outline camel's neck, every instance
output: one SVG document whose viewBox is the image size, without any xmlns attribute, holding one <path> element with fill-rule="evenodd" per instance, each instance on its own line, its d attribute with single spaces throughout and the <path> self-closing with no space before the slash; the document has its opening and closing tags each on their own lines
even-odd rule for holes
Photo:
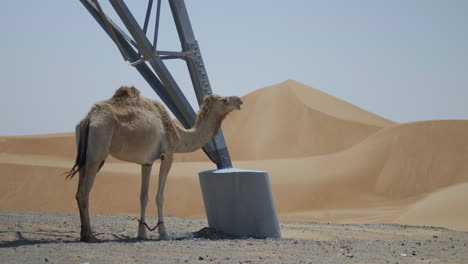
<svg viewBox="0 0 468 264">
<path fill-rule="evenodd" d="M 223 118 L 213 115 L 209 115 L 206 119 L 202 120 L 197 120 L 194 126 L 190 129 L 185 129 L 179 126 L 176 126 L 178 131 L 179 136 L 179 140 L 175 150 L 176 153 L 181 153 L 192 152 L 202 147 L 212 138 L 213 138 L 220 126 Z"/>
</svg>

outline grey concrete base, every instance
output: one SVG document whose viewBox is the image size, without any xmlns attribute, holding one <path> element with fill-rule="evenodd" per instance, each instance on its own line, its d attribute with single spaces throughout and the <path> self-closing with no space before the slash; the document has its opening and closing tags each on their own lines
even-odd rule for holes
<svg viewBox="0 0 468 264">
<path fill-rule="evenodd" d="M 280 238 L 281 234 L 268 173 L 261 171 L 255 171 L 235 169 L 224 169 L 199 172 L 199 176 L 209 227 L 231 234 L 239 236 L 253 236 L 263 238 L 267 237 Z"/>
</svg>

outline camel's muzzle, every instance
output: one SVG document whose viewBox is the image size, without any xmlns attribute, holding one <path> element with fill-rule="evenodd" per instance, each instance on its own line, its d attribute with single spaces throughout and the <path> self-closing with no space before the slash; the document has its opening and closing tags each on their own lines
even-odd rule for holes
<svg viewBox="0 0 468 264">
<path fill-rule="evenodd" d="M 242 99 L 241 99 L 237 97 L 236 100 L 236 108 L 239 110 L 241 110 L 241 106 L 243 103 Z"/>
</svg>

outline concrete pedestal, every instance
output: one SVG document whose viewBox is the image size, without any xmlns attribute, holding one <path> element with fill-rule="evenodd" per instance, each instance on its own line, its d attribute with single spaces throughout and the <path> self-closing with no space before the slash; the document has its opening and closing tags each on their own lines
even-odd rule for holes
<svg viewBox="0 0 468 264">
<path fill-rule="evenodd" d="M 224 169 L 199 172 L 199 176 L 209 227 L 237 236 L 251 236 L 263 238 L 269 237 L 274 238 L 280 238 L 281 234 L 268 173 L 261 171 L 255 171 L 236 169 Z"/>
</svg>

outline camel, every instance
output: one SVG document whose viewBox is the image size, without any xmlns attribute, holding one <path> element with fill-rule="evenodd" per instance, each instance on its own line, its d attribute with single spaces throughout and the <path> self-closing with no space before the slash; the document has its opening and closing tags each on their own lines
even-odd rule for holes
<svg viewBox="0 0 468 264">
<path fill-rule="evenodd" d="M 160 103 L 141 96 L 139 91 L 134 87 L 121 86 L 115 93 L 112 98 L 94 104 L 86 116 L 76 127 L 76 141 L 78 151 L 75 164 L 67 174 L 67 178 L 71 179 L 79 171 L 79 180 L 77 192 L 75 197 L 79 208 L 81 224 L 80 240 L 87 242 L 98 241 L 92 232 L 89 217 L 89 195 L 95 179 L 96 175 L 103 165 L 106 158 L 109 154 L 120 160 L 136 163 L 141 165 L 140 216 L 137 239 L 148 239 L 145 227 L 145 212 L 148 200 L 148 190 L 151 171 L 153 162 L 160 159 L 161 161 L 156 202 L 158 213 L 158 231 L 160 239 L 169 239 L 165 228 L 163 216 L 164 189 L 167 177 L 173 162 L 173 153 L 181 153 L 192 152 L 204 146 L 212 137 L 216 136 L 225 117 L 235 109 L 239 109 L 243 102 L 240 98 L 235 96 L 225 97 L 213 94 L 205 97 L 196 118 L 194 126 L 189 129 L 185 129 L 172 120 L 166 108 Z"/>
</svg>

